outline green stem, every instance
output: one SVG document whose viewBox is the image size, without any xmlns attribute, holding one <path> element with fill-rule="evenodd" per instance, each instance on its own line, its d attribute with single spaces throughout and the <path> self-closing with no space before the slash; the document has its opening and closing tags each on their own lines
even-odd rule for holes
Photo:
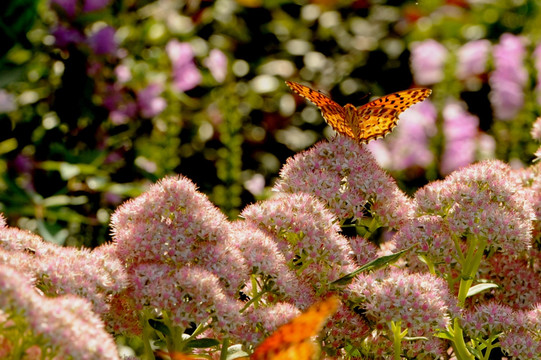
<svg viewBox="0 0 541 360">
<path fill-rule="evenodd" d="M 223 343 L 222 341 L 222 346 L 220 356 L 220 360 L 226 360 L 227 358 L 228 350 L 227 352 L 229 345 L 229 340 L 228 338 L 224 338 Z"/>
<path fill-rule="evenodd" d="M 155 360 L 152 348 L 150 342 L 151 338 L 152 330 L 149 325 L 148 322 L 147 314 L 145 310 L 143 310 L 140 317 L 141 319 L 142 333 L 143 349 L 143 353 L 140 357 L 144 360 Z"/>
<path fill-rule="evenodd" d="M 462 329 L 459 323 L 459 319 L 454 319 L 454 338 L 453 342 L 454 346 L 453 347 L 455 351 L 458 360 L 474 359 L 474 357 L 468 350 L 465 343 Z"/>
<path fill-rule="evenodd" d="M 487 241 L 483 238 L 471 237 L 468 246 L 468 250 L 466 258 L 463 264 L 458 296 L 458 305 L 463 308 L 464 306 L 467 295 L 478 269 L 483 256 Z"/>
<path fill-rule="evenodd" d="M 393 335 L 393 344 L 394 356 L 394 360 L 400 360 L 402 351 L 401 346 L 402 339 L 407 335 L 408 329 L 401 331 L 401 321 L 396 321 L 398 322 L 391 321 L 390 325 L 391 331 Z"/>
</svg>

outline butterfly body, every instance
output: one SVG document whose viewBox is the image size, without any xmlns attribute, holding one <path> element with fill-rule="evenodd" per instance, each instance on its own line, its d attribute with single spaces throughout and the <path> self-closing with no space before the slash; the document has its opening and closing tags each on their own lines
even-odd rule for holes
<svg viewBox="0 0 541 360">
<path fill-rule="evenodd" d="M 372 140 L 384 137 L 396 127 L 400 114 L 412 105 L 422 101 L 428 97 L 431 93 L 430 89 L 422 88 L 412 89 L 398 92 L 388 95 L 382 97 L 357 108 L 351 104 L 347 104 L 343 107 L 335 102 L 325 95 L 308 87 L 297 83 L 286 81 L 287 85 L 298 94 L 309 100 L 319 107 L 326 122 L 337 132 L 354 139 L 362 143 L 367 143 Z"/>
</svg>

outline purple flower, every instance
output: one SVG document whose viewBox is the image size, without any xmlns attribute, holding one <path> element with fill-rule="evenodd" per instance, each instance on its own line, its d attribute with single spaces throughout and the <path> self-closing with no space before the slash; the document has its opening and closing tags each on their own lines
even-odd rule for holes
<svg viewBox="0 0 541 360">
<path fill-rule="evenodd" d="M 457 169 L 474 162 L 475 158 L 476 142 L 478 131 L 479 119 L 475 116 L 468 113 L 462 104 L 455 101 L 449 101 L 445 106 L 443 113 L 444 122 L 443 126 L 443 130 L 445 137 L 445 147 L 440 166 L 440 170 L 443 175 L 448 174 Z"/>
<path fill-rule="evenodd" d="M 209 54 L 209 56 L 204 62 L 205 66 L 209 68 L 214 78 L 220 83 L 224 82 L 227 72 L 227 65 L 228 63 L 226 55 L 221 51 L 217 49 L 212 49 Z"/>
<path fill-rule="evenodd" d="M 443 68 L 448 55 L 448 50 L 443 45 L 432 39 L 429 39 L 422 42 L 415 42 L 412 44 L 411 57 L 411 66 L 416 84 L 422 85 L 430 85 L 435 84 L 443 80 L 444 76 Z"/>
<path fill-rule="evenodd" d="M 483 74 L 486 70 L 487 61 L 491 45 L 490 41 L 484 39 L 482 40 L 477 40 L 469 42 L 462 46 L 458 51 L 458 61 L 456 70 L 456 74 L 459 79 L 463 80 Z"/>
<path fill-rule="evenodd" d="M 436 122 L 436 118 L 437 114 L 434 106 L 428 99 L 423 102 L 413 106 L 405 113 L 401 117 L 400 126 L 387 138 L 383 140 L 377 140 L 368 144 L 368 147 L 380 165 L 387 169 L 398 171 L 413 167 L 425 168 L 432 163 L 434 157 L 429 145 L 429 140 L 437 133 Z"/>
<path fill-rule="evenodd" d="M 189 43 L 182 43 L 175 39 L 169 41 L 166 47 L 166 51 L 172 63 L 173 77 L 173 86 L 179 91 L 186 91 L 194 88 L 200 83 L 202 79 L 201 75 L 194 62 L 194 53 Z"/>
<path fill-rule="evenodd" d="M 54 8 L 55 6 L 66 14 L 70 18 L 74 17 L 77 9 L 77 6 L 78 0 L 51 0 L 51 4 Z"/>
<path fill-rule="evenodd" d="M 503 34 L 498 45 L 494 45 L 494 65 L 495 69 L 492 73 L 489 80 L 491 91 L 489 96 L 494 112 L 495 118 L 499 120 L 512 120 L 522 108 L 524 103 L 524 88 L 528 78 L 528 74 L 524 66 L 524 59 L 526 50 L 521 37 L 510 34 Z"/>
<path fill-rule="evenodd" d="M 61 25 L 58 25 L 52 32 L 52 34 L 55 38 L 55 45 L 61 48 L 66 48 L 68 45 L 81 43 L 85 38 L 83 34 L 79 30 Z"/>
<path fill-rule="evenodd" d="M 149 85 L 145 88 L 137 93 L 137 101 L 141 115 L 146 118 L 151 118 L 159 114 L 166 108 L 167 104 L 166 100 L 160 96 L 163 90 L 162 84 L 154 83 Z"/>
<path fill-rule="evenodd" d="M 108 6 L 111 1 L 112 0 L 85 0 L 84 2 L 83 11 L 84 13 L 96 11 L 100 10 Z"/>
<path fill-rule="evenodd" d="M 111 55 L 115 53 L 117 49 L 117 44 L 114 37 L 115 35 L 115 29 L 110 26 L 106 26 L 93 33 L 87 40 L 90 47 L 96 55 Z"/>
<path fill-rule="evenodd" d="M 536 81 L 537 103 L 541 105 L 541 44 L 538 44 L 535 49 L 532 55 L 533 55 L 534 61 L 534 65 L 536 72 L 537 77 Z"/>
</svg>

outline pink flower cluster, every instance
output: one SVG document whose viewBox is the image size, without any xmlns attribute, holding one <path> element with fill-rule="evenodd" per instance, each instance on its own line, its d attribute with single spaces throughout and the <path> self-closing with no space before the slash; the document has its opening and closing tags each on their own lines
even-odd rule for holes
<svg viewBox="0 0 541 360">
<path fill-rule="evenodd" d="M 521 37 L 510 34 L 503 34 L 500 40 L 500 43 L 494 46 L 494 65 L 495 69 L 489 80 L 491 88 L 490 98 L 496 119 L 503 120 L 513 120 L 524 104 L 524 88 L 528 79 L 528 74 L 524 64 L 524 60 L 526 52 L 524 41 Z"/>
<path fill-rule="evenodd" d="M 456 311 L 456 300 L 450 295 L 449 290 L 445 281 L 430 274 L 410 274 L 404 270 L 379 271 L 368 275 L 360 276 L 346 289 L 347 299 L 366 311 L 366 317 L 381 334 L 387 334 L 389 339 L 389 323 L 401 324 L 402 330 L 408 329 L 408 337 L 422 336 L 429 338 L 427 341 L 405 342 L 404 347 L 409 357 L 418 357 L 422 355 L 442 356 L 445 350 L 444 343 L 433 335 L 441 329 L 445 329 L 451 322 L 449 314 Z M 393 348 L 385 338 L 376 335 L 373 339 L 375 350 L 380 356 L 388 356 L 392 354 Z"/>
<path fill-rule="evenodd" d="M 4 225 L 0 229 L 1 238 L 0 247 L 0 288 L 2 292 L 0 299 L 0 314 L 9 316 L 11 330 L 0 334 L 3 355 L 8 356 L 18 353 L 25 353 L 36 357 L 56 356 L 60 358 L 69 357 L 80 359 L 119 359 L 113 338 L 105 330 L 103 322 L 95 312 L 107 312 L 106 299 L 124 285 L 124 277 L 119 262 L 112 259 L 104 259 L 89 252 L 80 252 L 74 249 L 62 248 L 43 242 L 39 237 L 18 229 L 10 228 Z M 100 266 L 106 267 L 103 272 Z M 25 341 L 19 342 L 22 337 Z"/>
<path fill-rule="evenodd" d="M 317 144 L 309 150 L 290 158 L 280 173 L 280 179 L 274 187 L 276 191 L 293 193 L 304 192 L 311 194 L 322 200 L 341 221 L 351 218 L 360 219 L 370 214 L 385 226 L 396 227 L 411 216 L 413 203 L 399 188 L 394 180 L 378 166 L 373 157 L 364 147 L 353 140 L 342 136 L 338 136 L 333 140 L 329 142 L 324 141 Z"/>
<path fill-rule="evenodd" d="M 404 194 L 364 147 L 340 135 L 329 142 L 323 142 L 287 161 L 272 198 L 247 206 L 241 213 L 242 220 L 231 222 L 189 180 L 181 176 L 166 177 L 142 194 L 119 207 L 112 216 L 113 243 L 90 251 L 58 248 L 27 232 L 7 227 L 0 215 L 0 285 L 12 291 L 1 300 L 3 312 L 31 308 L 32 299 L 21 303 L 19 289 L 31 290 L 29 297 L 39 297 L 35 287 L 62 305 L 74 323 L 79 324 L 80 311 L 93 313 L 86 330 L 100 340 L 105 328 L 95 313 L 101 314 L 109 331 L 148 336 L 148 320 L 155 320 L 180 335 L 194 323 L 203 328 L 203 335 L 227 339 L 252 346 L 302 310 L 332 292 L 343 298 L 342 305 L 321 333 L 325 346 L 336 352 L 351 346 L 382 356 L 390 356 L 399 346 L 402 354 L 409 357 L 442 357 L 448 344 L 434 335 L 455 325 L 453 318 L 462 323 L 464 334 L 481 342 L 499 334 L 503 352 L 526 358 L 540 336 L 538 319 L 540 298 L 541 252 L 532 244 L 537 241 L 541 206 L 538 164 L 520 172 L 499 161 L 485 161 L 453 172 L 443 180 L 427 184 L 411 198 Z M 456 289 L 463 289 L 464 256 L 475 243 L 487 245 L 479 250 L 482 265 L 472 273 L 472 281 L 482 278 L 501 286 L 470 298 L 463 314 L 457 307 Z M 350 285 L 332 283 L 391 250 L 410 249 L 393 267 L 357 275 Z M 369 227 L 371 236 L 383 229 L 391 240 L 378 247 L 364 237 L 342 231 L 349 225 Z M 47 314 L 38 313 L 28 321 L 32 333 L 43 334 L 56 331 Z M 88 348 L 99 354 L 109 351 L 107 339 L 99 344 L 73 342 L 71 347 L 59 342 L 59 349 Z M 2 272 L 20 274 L 11 282 L 2 278 Z M 418 340 L 405 341 L 400 333 L 405 332 Z"/>
</svg>

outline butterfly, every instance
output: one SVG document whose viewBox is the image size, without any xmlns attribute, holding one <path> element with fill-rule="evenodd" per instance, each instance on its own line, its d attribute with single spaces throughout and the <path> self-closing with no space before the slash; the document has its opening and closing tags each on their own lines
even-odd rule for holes
<svg viewBox="0 0 541 360">
<path fill-rule="evenodd" d="M 321 331 L 327 320 L 337 309 L 340 303 L 339 299 L 335 296 L 331 296 L 313 305 L 300 315 L 295 318 L 290 322 L 280 327 L 257 347 L 250 357 L 249 360 L 307 360 L 314 359 L 319 353 L 319 346 L 315 343 L 313 338 Z"/>
<path fill-rule="evenodd" d="M 357 108 L 351 104 L 347 104 L 343 107 L 332 100 L 327 96 L 306 86 L 294 82 L 286 81 L 287 85 L 298 94 L 314 103 L 320 109 L 325 120 L 336 132 L 347 136 L 362 143 L 367 143 L 372 140 L 384 137 L 392 131 L 397 124 L 399 115 L 411 106 L 426 99 L 432 91 L 426 88 L 416 88 L 398 92 L 387 95 L 370 102 Z"/>
<path fill-rule="evenodd" d="M 249 357 L 239 357 L 238 360 L 313 360 L 319 353 L 319 347 L 313 339 L 321 330 L 330 316 L 335 313 L 341 301 L 335 296 L 330 296 L 325 299 L 311 306 L 304 312 L 286 324 L 281 326 L 261 343 Z M 163 358 L 168 358 L 172 360 L 195 360 L 207 358 L 196 355 L 173 352 L 169 353 L 158 349 L 155 354 Z"/>
</svg>

